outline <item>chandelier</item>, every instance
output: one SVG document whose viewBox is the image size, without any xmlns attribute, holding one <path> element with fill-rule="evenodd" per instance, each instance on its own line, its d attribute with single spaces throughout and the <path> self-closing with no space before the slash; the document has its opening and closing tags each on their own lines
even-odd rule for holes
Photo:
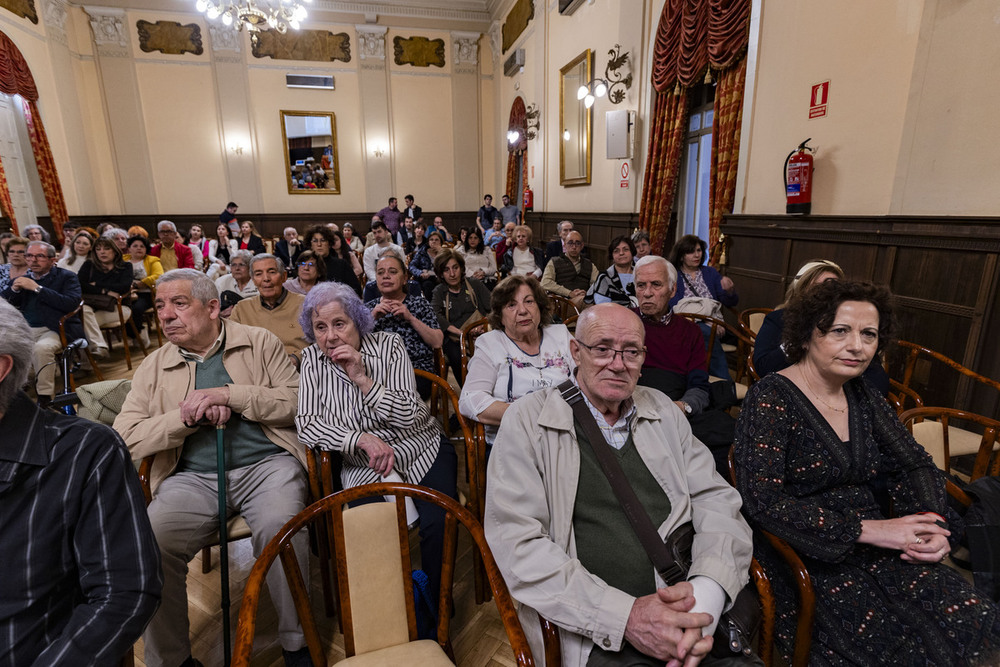
<svg viewBox="0 0 1000 667">
<path fill-rule="evenodd" d="M 205 14 L 209 20 L 221 19 L 224 25 L 229 26 L 235 24 L 238 30 L 245 28 L 252 34 L 262 30 L 273 29 L 282 34 L 286 33 L 289 27 L 298 30 L 307 13 L 302 1 L 298 0 L 196 0 L 196 7 L 198 11 Z"/>
</svg>

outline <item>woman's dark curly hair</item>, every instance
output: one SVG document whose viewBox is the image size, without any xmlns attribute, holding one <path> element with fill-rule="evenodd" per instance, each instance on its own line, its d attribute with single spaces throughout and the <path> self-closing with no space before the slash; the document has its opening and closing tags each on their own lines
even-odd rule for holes
<svg viewBox="0 0 1000 667">
<path fill-rule="evenodd" d="M 500 282 L 494 289 L 491 295 L 491 309 L 488 315 L 489 321 L 494 329 L 503 330 L 502 313 L 507 304 L 512 301 L 516 293 L 522 285 L 527 285 L 531 290 L 540 312 L 540 326 L 544 327 L 552 323 L 552 306 L 549 298 L 537 279 L 533 276 L 527 275 L 512 274 Z"/>
<path fill-rule="evenodd" d="M 682 267 L 684 255 L 694 252 L 699 246 L 702 251 L 702 265 L 704 265 L 708 258 L 707 245 L 705 241 L 695 235 L 685 235 L 675 244 L 670 253 L 669 260 L 679 271 Z"/>
<path fill-rule="evenodd" d="M 893 339 L 896 332 L 893 298 L 887 287 L 869 282 L 858 282 L 831 280 L 813 286 L 789 302 L 784 313 L 783 348 L 790 363 L 797 363 L 806 356 L 806 350 L 815 330 L 826 334 L 834 323 L 837 311 L 842 303 L 849 301 L 867 302 L 875 306 L 880 316 L 876 357 Z"/>
<path fill-rule="evenodd" d="M 311 247 L 311 243 L 314 236 L 318 234 L 328 242 L 330 249 L 330 254 L 333 255 L 334 236 L 333 232 L 327 226 L 318 224 L 312 226 L 306 230 L 304 237 L 305 243 Z"/>
<path fill-rule="evenodd" d="M 142 235 L 136 234 L 137 235 L 130 236 L 127 240 L 126 248 L 130 248 L 133 243 L 137 241 L 142 243 L 144 245 L 147 255 L 151 249 L 151 245 L 148 239 Z"/>
</svg>

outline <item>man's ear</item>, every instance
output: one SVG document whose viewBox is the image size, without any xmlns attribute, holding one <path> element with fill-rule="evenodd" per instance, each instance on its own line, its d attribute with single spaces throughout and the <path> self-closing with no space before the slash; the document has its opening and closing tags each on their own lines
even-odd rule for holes
<svg viewBox="0 0 1000 667">
<path fill-rule="evenodd" d="M 13 366 L 13 359 L 11 355 L 5 355 L 0 355 L 0 382 L 2 382 L 12 370 Z"/>
</svg>

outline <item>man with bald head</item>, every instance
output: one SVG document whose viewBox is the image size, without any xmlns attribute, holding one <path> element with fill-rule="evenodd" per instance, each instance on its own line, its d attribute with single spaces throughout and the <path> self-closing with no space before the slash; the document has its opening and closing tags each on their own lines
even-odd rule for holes
<svg viewBox="0 0 1000 667">
<path fill-rule="evenodd" d="M 538 614 L 559 626 L 564 666 L 744 664 L 741 660 L 708 658 L 716 622 L 747 581 L 752 548 L 750 529 L 740 515 L 741 497 L 716 473 L 711 453 L 693 437 L 682 411 L 662 393 L 636 385 L 646 353 L 644 325 L 638 316 L 620 305 L 600 304 L 581 313 L 570 349 L 577 366 L 575 382 L 591 416 L 599 426 L 604 442 L 593 443 L 559 388 L 541 389 L 515 402 L 506 412 L 493 447 L 488 473 L 485 528 L 488 540 L 513 597 L 522 604 L 518 614 L 536 656 L 543 653 Z M 658 578 L 596 458 L 595 448 L 610 448 L 662 539 L 689 520 L 696 530 L 687 580 L 668 587 Z"/>
</svg>

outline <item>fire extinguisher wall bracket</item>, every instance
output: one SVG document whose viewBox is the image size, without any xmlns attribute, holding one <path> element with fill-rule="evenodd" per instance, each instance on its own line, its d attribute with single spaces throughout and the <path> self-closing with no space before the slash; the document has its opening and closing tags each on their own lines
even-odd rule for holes
<svg viewBox="0 0 1000 667">
<path fill-rule="evenodd" d="M 815 150 L 807 145 L 811 139 L 806 139 L 795 149 L 786 158 L 783 170 L 783 179 L 785 187 L 786 201 L 786 214 L 809 214 L 811 210 L 811 204 L 812 178 L 814 166 L 814 159 L 811 153 Z"/>
</svg>

